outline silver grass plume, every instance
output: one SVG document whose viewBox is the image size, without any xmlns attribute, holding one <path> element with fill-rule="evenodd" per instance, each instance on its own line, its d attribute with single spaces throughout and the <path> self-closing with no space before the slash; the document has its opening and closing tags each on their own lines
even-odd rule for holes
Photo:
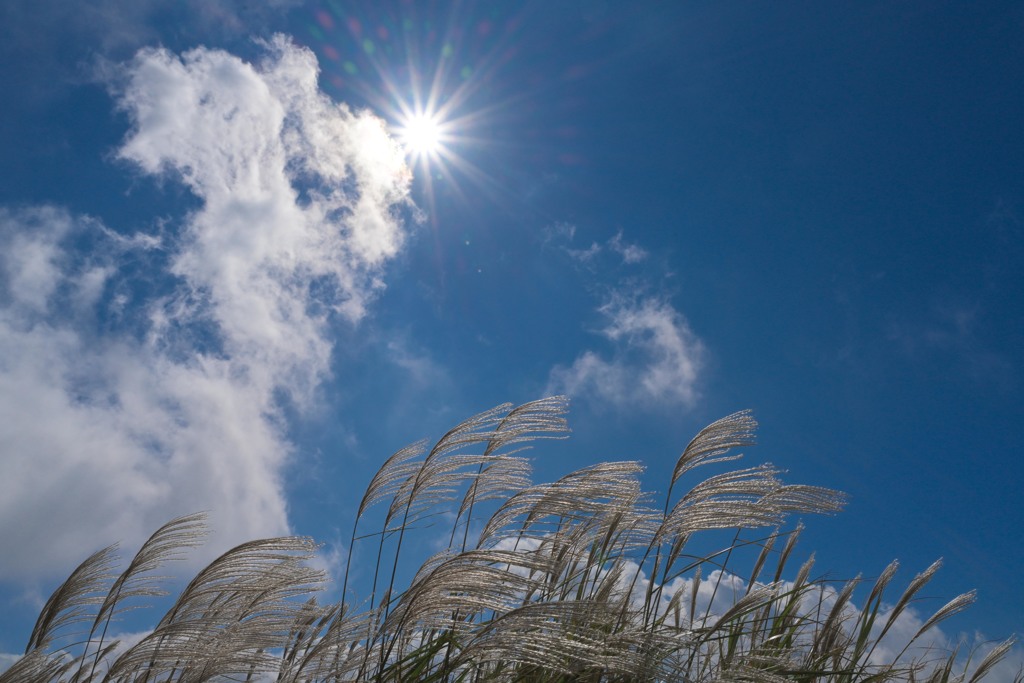
<svg viewBox="0 0 1024 683">
<path fill-rule="evenodd" d="M 55 591 L 46 602 L 33 629 L 25 650 L 26 655 L 33 651 L 47 648 L 58 638 L 62 631 L 75 624 L 93 620 L 87 607 L 103 603 L 107 584 L 112 577 L 116 547 L 112 545 L 95 553 L 81 563 Z"/>
<path fill-rule="evenodd" d="M 96 615 L 86 642 L 91 643 L 96 639 L 95 653 L 91 661 L 89 679 L 94 677 L 104 651 L 104 644 L 111 621 L 127 600 L 139 597 L 151 597 L 167 595 L 158 585 L 162 578 L 150 575 L 166 562 L 182 558 L 184 551 L 199 544 L 206 534 L 206 513 L 197 513 L 176 518 L 163 525 L 142 545 L 125 570 L 119 575 L 110 588 Z M 84 671 L 81 667 L 75 679 L 80 679 Z M 85 655 L 89 655 L 89 647 L 86 647 Z M 81 664 L 85 665 L 86 657 Z"/>
<path fill-rule="evenodd" d="M 212 562 L 193 579 L 166 615 L 151 633 L 113 662 L 107 677 L 111 681 L 127 676 L 136 681 L 162 680 L 175 675 L 181 680 L 202 680 L 212 675 L 246 675 L 253 671 L 270 671 L 277 667 L 277 659 L 267 652 L 284 646 L 297 618 L 304 617 L 303 605 L 295 600 L 319 589 L 324 579 L 322 573 L 306 565 L 316 547 L 310 539 L 291 537 L 248 542 L 234 548 Z"/>
<path fill-rule="evenodd" d="M 277 681 L 281 683 L 363 681 L 578 683 L 641 681 L 919 681 L 975 683 L 1008 653 L 1012 640 L 996 646 L 975 666 L 956 674 L 957 651 L 940 658 L 907 649 L 926 631 L 970 605 L 973 591 L 940 606 L 892 661 L 874 662 L 875 648 L 938 568 L 938 563 L 914 578 L 882 625 L 882 596 L 897 570 L 894 562 L 879 577 L 860 611 L 850 606 L 857 579 L 835 592 L 832 581 L 810 578 L 813 555 L 790 582 L 781 580 L 800 531 L 779 531 L 779 525 L 792 513 L 833 513 L 841 507 L 842 495 L 828 489 L 783 484 L 780 471 L 768 465 L 717 474 L 674 496 L 674 486 L 698 466 L 735 460 L 732 449 L 752 444 L 756 424 L 747 410 L 710 424 L 691 441 L 672 469 L 663 509 L 654 510 L 640 484 L 640 462 L 611 462 L 583 468 L 549 484 L 529 485 L 529 462 L 517 454 L 535 438 L 564 438 L 566 400 L 557 396 L 519 406 L 503 405 L 462 422 L 429 448 L 423 441 L 394 453 L 374 475 L 356 511 L 340 603 L 322 606 L 316 598 L 325 577 L 307 564 L 316 547 L 307 539 L 270 539 L 243 544 L 217 559 L 193 579 L 149 635 L 129 649 L 121 648 L 107 627 L 132 601 L 161 593 L 156 569 L 199 541 L 203 520 L 199 514 L 173 520 L 153 534 L 120 574 L 113 573 L 113 547 L 90 556 L 51 596 L 33 629 L 25 655 L 0 676 L 0 683 L 185 683 L 213 680 Z M 446 548 L 421 564 L 407 588 L 395 586 L 403 536 L 425 523 L 436 523 L 445 514 L 452 523 Z M 354 544 L 363 537 L 378 539 L 371 597 L 357 609 L 346 602 Z M 733 543 L 713 553 L 687 551 L 691 537 L 707 530 L 737 529 Z M 378 503 L 387 507 L 383 525 L 375 533 L 356 535 L 362 517 Z M 762 546 L 750 572 L 736 572 L 741 546 Z M 394 552 L 383 598 L 376 598 L 386 540 Z M 745 540 L 739 531 L 773 527 L 758 540 Z M 731 605 L 715 602 L 722 585 L 731 586 Z M 479 539 L 471 544 L 469 534 L 478 517 L 483 523 Z M 489 518 L 478 509 L 488 500 Z"/>
</svg>

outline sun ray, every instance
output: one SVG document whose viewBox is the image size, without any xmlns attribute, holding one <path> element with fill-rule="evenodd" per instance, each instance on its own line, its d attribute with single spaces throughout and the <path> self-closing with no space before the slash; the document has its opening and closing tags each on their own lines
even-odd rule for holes
<svg viewBox="0 0 1024 683">
<path fill-rule="evenodd" d="M 508 188 L 477 163 L 491 157 L 487 151 L 507 150 L 495 136 L 496 124 L 518 109 L 514 105 L 530 96 L 519 90 L 510 92 L 496 76 L 518 50 L 516 30 L 521 16 L 514 14 L 505 22 L 506 30 L 496 32 L 484 50 L 473 39 L 489 34 L 492 29 L 468 24 L 465 16 L 458 11 L 440 16 L 425 17 L 415 5 L 410 5 L 402 16 L 380 22 L 368 17 L 349 19 L 338 25 L 348 27 L 348 44 L 355 46 L 366 74 L 373 73 L 376 77 L 345 79 L 348 86 L 357 90 L 371 108 L 380 113 L 403 149 L 413 178 L 420 186 L 430 216 L 436 218 L 437 191 L 448 193 L 466 203 L 481 191 L 493 201 L 516 203 Z M 352 77 L 359 71 L 354 62 L 344 62 L 344 68 Z"/>
</svg>

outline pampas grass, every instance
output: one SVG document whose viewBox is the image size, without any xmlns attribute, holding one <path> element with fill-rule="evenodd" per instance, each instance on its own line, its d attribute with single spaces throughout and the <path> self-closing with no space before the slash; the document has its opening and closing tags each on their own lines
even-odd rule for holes
<svg viewBox="0 0 1024 683">
<path fill-rule="evenodd" d="M 39 681 L 60 683 L 206 681 L 508 681 L 525 682 L 674 681 L 976 681 L 1008 653 L 1013 640 L 1000 644 L 975 666 L 963 665 L 958 654 L 921 647 L 933 627 L 972 604 L 974 592 L 961 594 L 937 610 L 892 657 L 881 657 L 879 645 L 938 569 L 938 562 L 913 578 L 888 608 L 883 599 L 898 570 L 894 562 L 874 581 L 861 610 L 852 605 L 860 578 L 842 585 L 811 577 L 813 558 L 806 561 L 786 580 L 799 529 L 782 529 L 789 516 L 839 512 L 844 496 L 824 488 L 783 484 L 779 470 L 765 464 L 697 478 L 699 468 L 738 460 L 737 448 L 753 445 L 756 422 L 745 411 L 710 424 L 692 440 L 672 468 L 662 500 L 641 490 L 639 462 L 610 462 L 583 468 L 549 484 L 530 484 L 530 464 L 519 452 L 536 439 L 566 437 L 566 399 L 555 397 L 518 406 L 502 405 L 460 423 L 432 446 L 423 441 L 394 453 L 373 477 L 357 509 L 337 605 L 317 602 L 328 578 L 309 564 L 317 547 L 307 538 L 258 539 L 228 551 L 195 576 L 146 636 L 128 648 L 111 638 L 119 614 L 142 598 L 162 594 L 157 569 L 200 541 L 205 527 L 201 514 L 174 519 L 153 534 L 121 573 L 115 573 L 114 547 L 88 557 L 50 597 L 29 637 L 24 656 L 0 676 L 0 683 Z M 424 561 L 407 585 L 400 585 L 400 567 L 407 566 L 411 534 L 449 519 L 446 548 Z M 374 563 L 368 596 L 352 596 L 349 577 L 355 551 Z M 691 550 L 701 537 L 734 530 L 733 542 L 711 553 Z M 379 527 L 364 531 L 378 509 Z"/>
</svg>

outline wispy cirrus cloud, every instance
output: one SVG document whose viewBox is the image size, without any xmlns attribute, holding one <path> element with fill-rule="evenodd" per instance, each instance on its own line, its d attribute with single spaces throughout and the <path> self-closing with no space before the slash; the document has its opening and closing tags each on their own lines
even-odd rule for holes
<svg viewBox="0 0 1024 683">
<path fill-rule="evenodd" d="M 623 231 L 621 230 L 608 241 L 608 245 L 611 250 L 619 255 L 625 264 L 635 264 L 644 261 L 648 256 L 648 252 L 637 244 L 624 242 Z"/>
<path fill-rule="evenodd" d="M 597 332 L 610 343 L 610 350 L 604 353 L 586 349 L 570 366 L 557 366 L 551 371 L 547 391 L 555 393 L 563 392 L 575 397 L 592 398 L 618 407 L 664 405 L 693 406 L 698 396 L 698 384 L 706 353 L 704 345 L 692 331 L 684 316 L 664 299 L 632 293 L 614 292 L 598 310 L 607 323 Z"/>
<path fill-rule="evenodd" d="M 546 232 L 545 243 L 558 245 L 575 261 L 586 266 L 592 266 L 596 263 L 596 259 L 603 254 L 614 254 L 624 265 L 636 265 L 647 259 L 649 255 L 648 251 L 637 244 L 628 242 L 624 239 L 624 230 L 619 230 L 614 236 L 602 242 L 593 241 L 589 246 L 582 248 L 575 248 L 570 245 L 574 239 L 577 231 L 576 226 L 570 223 L 558 222 L 549 227 Z"/>
<path fill-rule="evenodd" d="M 991 336 L 978 331 L 985 324 L 983 307 L 979 303 L 944 301 L 932 305 L 929 310 L 891 321 L 886 330 L 886 339 L 908 359 L 914 362 L 922 362 L 940 360 L 973 382 L 1007 389 L 1016 382 L 1015 369 L 1012 362 L 990 346 L 986 339 Z"/>
<path fill-rule="evenodd" d="M 208 508 L 218 537 L 209 554 L 235 542 L 289 531 L 281 474 L 292 453 L 280 412 L 282 399 L 302 407 L 330 371 L 332 321 L 360 320 L 382 283 L 382 267 L 403 245 L 402 207 L 407 203 L 409 175 L 399 148 L 376 117 L 335 104 L 317 90 L 317 63 L 312 54 L 279 37 L 267 45 L 262 62 L 251 65 L 225 52 L 200 48 L 181 55 L 147 48 L 124 67 L 114 93 L 133 125 L 117 156 L 144 174 L 184 182 L 202 205 L 185 219 L 179 234 L 124 239 L 97 220 L 46 206 L 0 211 L 0 405 L 4 474 L 0 479 L 0 545 L 18 550 L 0 558 L 0 580 L 59 575 L 99 545 L 119 540 L 132 547 L 171 516 Z M 149 251 L 158 287 L 141 288 L 123 265 Z"/>
<path fill-rule="evenodd" d="M 698 387 L 707 354 L 704 344 L 692 330 L 687 320 L 666 295 L 651 293 L 654 281 L 665 279 L 658 266 L 648 263 L 649 251 L 627 239 L 622 229 L 606 240 L 593 241 L 585 248 L 574 247 L 579 231 L 575 224 L 559 222 L 547 227 L 544 244 L 566 254 L 579 273 L 589 281 L 588 288 L 597 292 L 601 302 L 597 309 L 605 323 L 595 332 L 606 340 L 602 350 L 587 349 L 580 352 L 572 363 L 555 365 L 549 373 L 545 393 L 562 393 L 618 408 L 669 406 L 692 407 L 698 396 Z"/>
</svg>

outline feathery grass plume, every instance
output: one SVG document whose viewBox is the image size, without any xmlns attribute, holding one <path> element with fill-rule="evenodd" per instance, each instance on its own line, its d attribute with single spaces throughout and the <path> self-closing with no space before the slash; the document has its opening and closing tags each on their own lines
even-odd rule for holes
<svg viewBox="0 0 1024 683">
<path fill-rule="evenodd" d="M 103 603 L 107 583 L 112 577 L 112 572 L 115 562 L 116 546 L 112 545 L 93 554 L 79 565 L 48 599 L 40 613 L 25 650 L 26 655 L 35 650 L 42 650 L 48 648 L 60 637 L 69 637 L 64 632 L 72 625 L 92 620 L 88 610 L 89 606 Z"/>
<path fill-rule="evenodd" d="M 679 478 L 697 466 L 737 460 L 742 454 L 726 454 L 734 448 L 754 445 L 757 423 L 750 410 L 743 410 L 720 419 L 701 430 L 687 446 L 677 461 L 669 485 L 674 485 Z"/>
<path fill-rule="evenodd" d="M 1015 643 L 1016 639 L 1011 637 L 994 647 L 983 659 L 979 664 L 967 683 L 975 683 L 989 673 L 993 667 L 1001 661 L 1008 654 Z M 1024 679 L 1024 671 L 1017 673 L 1015 681 L 1019 681 Z"/>
<path fill-rule="evenodd" d="M 324 579 L 322 573 L 306 564 L 317 546 L 307 538 L 288 537 L 247 542 L 229 551 L 215 560 L 192 580 L 153 631 L 112 663 L 108 678 L 115 680 L 127 674 L 137 681 L 205 679 L 210 676 L 245 675 L 279 669 L 280 662 L 268 652 L 284 647 L 297 622 L 309 615 L 305 604 L 296 600 L 318 590 Z"/>
<path fill-rule="evenodd" d="M 890 612 L 889 616 L 876 642 L 880 641 L 892 627 L 909 604 L 912 598 L 933 578 L 935 574 L 942 566 L 942 560 L 938 559 L 925 570 L 915 576 Z"/>
<path fill-rule="evenodd" d="M 748 591 L 754 587 L 774 547 L 779 535 L 777 532 L 772 532 L 764 543 L 760 552 L 756 560 L 747 583 L 747 589 Z"/>
<path fill-rule="evenodd" d="M 294 680 L 297 673 L 301 671 L 302 663 L 322 636 L 324 630 L 334 617 L 334 607 L 330 606 L 325 608 L 320 606 L 315 595 L 305 602 L 290 628 L 287 640 L 282 651 L 279 678 L 286 680 Z"/>
<path fill-rule="evenodd" d="M 498 680 L 615 680 L 650 680 L 662 673 L 663 653 L 679 647 L 672 633 L 644 631 L 638 625 L 632 628 L 615 628 L 619 607 L 612 601 L 569 601 L 529 603 L 501 615 L 485 627 L 469 642 L 455 663 L 480 667 L 492 666 Z"/>
<path fill-rule="evenodd" d="M 860 582 L 860 576 L 847 582 L 837 594 L 833 605 L 820 629 L 814 639 L 813 646 L 808 657 L 809 661 L 824 669 L 827 662 L 837 662 L 839 657 L 845 648 L 845 634 L 844 627 L 849 618 L 848 606 L 855 589 Z M 821 601 L 825 600 L 822 594 Z"/>
<path fill-rule="evenodd" d="M 508 403 L 483 412 L 459 424 L 443 436 L 425 457 L 416 473 L 403 483 L 389 508 L 388 520 L 402 518 L 398 528 L 391 574 L 387 589 L 388 595 L 393 594 L 405 532 L 427 511 L 451 501 L 461 485 L 473 478 L 472 467 L 477 467 L 477 474 L 505 446 L 522 442 L 547 433 L 561 433 L 567 430 L 566 422 L 561 416 L 565 411 L 566 400 L 562 397 L 554 397 L 530 403 L 515 409 Z M 488 444 L 483 454 L 464 454 L 463 449 L 483 443 Z M 381 650 L 380 668 L 398 640 L 392 637 L 388 646 Z M 382 544 L 389 529 L 386 524 L 380 539 Z M 386 601 L 383 618 L 387 618 L 390 605 Z"/>
<path fill-rule="evenodd" d="M 0 681 L 7 683 L 46 683 L 50 681 L 59 681 L 63 679 L 61 675 L 65 668 L 66 662 L 59 657 L 51 656 L 41 649 L 35 649 L 18 659 L 13 665 L 0 675 Z"/>
<path fill-rule="evenodd" d="M 463 533 L 460 547 L 463 552 L 467 549 L 474 508 L 477 504 L 510 496 L 530 485 L 531 464 L 527 459 L 510 455 L 491 456 L 491 460 L 480 463 L 477 474 L 472 478 L 469 488 L 463 498 L 456 515 L 456 520 L 452 527 L 449 548 L 454 547 L 455 535 L 461 523 Z"/>
<path fill-rule="evenodd" d="M 481 532 L 479 544 L 486 546 L 495 544 L 504 538 L 519 539 L 526 537 L 531 530 L 542 535 L 555 531 L 569 521 L 602 516 L 605 512 L 625 508 L 634 509 L 641 493 L 638 476 L 644 469 L 639 462 L 625 461 L 602 463 L 577 470 L 552 483 L 532 486 L 514 494 L 493 513 Z"/>
<path fill-rule="evenodd" d="M 132 598 L 148 596 L 166 596 L 166 592 L 158 586 L 163 577 L 148 575 L 170 560 L 180 559 L 184 551 L 199 544 L 206 533 L 206 513 L 197 513 L 176 518 L 167 523 L 151 535 L 132 559 L 125 571 L 114 581 L 97 613 L 88 636 L 84 656 L 89 654 L 91 644 L 95 641 L 95 650 L 90 667 L 89 679 L 93 677 L 105 651 L 104 644 L 110 624 L 118 610 L 126 609 L 125 602 Z M 81 679 L 83 672 L 81 668 L 75 678 Z M 82 666 L 86 661 L 86 656 L 82 657 Z"/>
<path fill-rule="evenodd" d="M 646 681 L 854 682 L 909 681 L 976 683 L 1009 653 L 1013 640 L 996 645 L 977 663 L 918 645 L 925 633 L 973 603 L 974 592 L 963 593 L 936 610 L 906 643 L 890 643 L 911 602 L 939 568 L 937 563 L 914 578 L 890 609 L 883 598 L 899 566 L 894 562 L 880 574 L 859 610 L 855 605 L 860 578 L 844 583 L 812 578 L 813 555 L 791 576 L 789 565 L 801 527 L 789 531 L 780 527 L 791 514 L 830 514 L 840 509 L 843 495 L 827 489 L 782 483 L 780 470 L 766 464 L 718 473 L 676 490 L 700 466 L 737 460 L 733 449 L 753 444 L 756 423 L 746 410 L 705 427 L 690 443 L 671 469 L 663 505 L 654 508 L 639 479 L 644 467 L 635 461 L 601 463 L 576 470 L 551 483 L 530 484 L 530 463 L 518 453 L 535 439 L 564 438 L 566 399 L 555 397 L 518 406 L 502 405 L 463 421 L 430 447 L 422 440 L 391 455 L 372 478 L 356 511 L 339 603 L 323 605 L 316 600 L 326 578 L 308 563 L 317 547 L 307 538 L 253 540 L 230 550 L 197 574 L 147 635 L 130 648 L 119 645 L 113 623 L 140 598 L 161 594 L 157 569 L 197 543 L 204 530 L 202 514 L 178 518 L 155 532 L 119 575 L 114 572 L 114 548 L 100 550 L 75 569 L 44 606 L 22 658 L 0 676 L 0 683 L 187 683 L 217 680 L 380 683 L 590 683 Z M 406 587 L 397 584 L 405 536 L 445 519 L 447 547 L 421 563 Z M 358 541 L 375 538 L 369 596 L 359 600 L 349 578 Z M 732 529 L 733 541 L 712 552 L 694 552 L 691 539 Z M 369 509 L 380 504 L 385 510 L 377 530 L 359 533 Z"/>
<path fill-rule="evenodd" d="M 918 638 L 942 621 L 954 615 L 963 611 L 972 605 L 976 600 L 976 591 L 972 590 L 958 596 L 936 611 L 921 627 L 916 633 L 914 639 Z"/>
</svg>

